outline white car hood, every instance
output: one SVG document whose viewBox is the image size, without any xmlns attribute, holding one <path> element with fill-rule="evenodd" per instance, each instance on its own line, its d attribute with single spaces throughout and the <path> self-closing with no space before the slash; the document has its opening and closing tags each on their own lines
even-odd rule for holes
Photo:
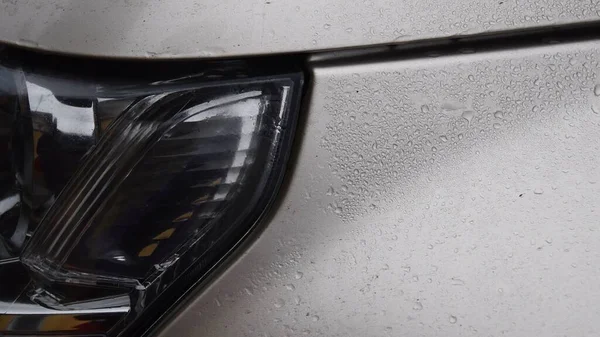
<svg viewBox="0 0 600 337">
<path fill-rule="evenodd" d="M 580 22 L 600 19 L 600 6 L 597 0 L 545 0 L 535 1 L 513 0 L 362 0 L 358 1 L 338 0 L 327 1 L 319 0 L 230 0 L 210 1 L 188 0 L 167 1 L 161 0 L 45 0 L 1 0 L 0 5 L 0 41 L 59 52 L 112 57 L 214 57 L 330 49 L 366 45 L 394 43 L 432 38 Z"/>
</svg>

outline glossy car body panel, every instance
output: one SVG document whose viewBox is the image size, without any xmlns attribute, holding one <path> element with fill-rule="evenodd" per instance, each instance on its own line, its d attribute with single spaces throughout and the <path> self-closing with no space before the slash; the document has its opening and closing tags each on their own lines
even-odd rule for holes
<svg viewBox="0 0 600 337">
<path fill-rule="evenodd" d="M 600 234 L 598 227 L 600 103 L 600 40 L 504 50 L 353 64 L 313 64 L 312 93 L 306 110 L 294 162 L 282 200 L 256 241 L 229 267 L 165 326 L 159 336 L 276 336 L 291 335 L 356 336 L 530 336 L 599 335 L 600 287 L 599 282 Z"/>
<path fill-rule="evenodd" d="M 304 51 L 393 43 L 459 36 L 600 20 L 598 0 L 575 0 L 567 1 L 547 0 L 533 1 L 511 0 L 454 0 L 450 1 L 422 0 L 392 1 L 388 0 L 338 1 L 229 0 L 215 1 L 184 0 L 174 1 L 144 0 L 108 1 L 90 0 L 76 1 L 54 0 L 9 0 L 0 2 L 0 41 L 57 52 L 113 57 L 150 57 L 157 58 L 212 57 Z"/>
</svg>

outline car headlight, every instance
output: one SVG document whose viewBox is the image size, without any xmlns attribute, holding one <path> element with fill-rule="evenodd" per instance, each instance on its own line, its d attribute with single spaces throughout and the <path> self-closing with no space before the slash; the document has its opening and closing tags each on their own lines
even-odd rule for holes
<svg viewBox="0 0 600 337">
<path fill-rule="evenodd" d="M 11 63 L 15 56 L 5 51 L 6 58 L 0 70 L 0 228 L 0 332 L 6 334 L 99 334 L 118 335 L 164 310 L 201 278 L 248 233 L 273 199 L 281 179 L 289 152 L 296 120 L 302 80 L 302 74 L 287 67 L 244 62 L 208 63 L 173 67 L 190 73 L 169 74 L 166 63 L 135 65 L 133 70 L 110 70 L 111 65 L 124 66 L 119 62 L 97 61 L 106 74 L 85 61 L 87 70 L 76 75 L 70 70 L 63 76 L 56 65 L 40 68 L 38 56 L 19 57 L 23 62 Z M 62 65 L 72 70 L 67 59 Z"/>
</svg>

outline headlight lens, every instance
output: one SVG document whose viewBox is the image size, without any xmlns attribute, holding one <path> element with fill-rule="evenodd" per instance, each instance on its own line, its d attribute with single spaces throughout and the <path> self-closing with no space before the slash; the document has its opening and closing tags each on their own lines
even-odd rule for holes
<svg viewBox="0 0 600 337">
<path fill-rule="evenodd" d="M 178 297 L 241 240 L 264 212 L 281 180 L 294 129 L 302 78 L 300 73 L 273 71 L 262 75 L 245 63 L 233 63 L 225 65 L 211 64 L 203 69 L 201 75 L 140 81 L 121 77 L 98 80 L 85 80 L 32 71 L 26 67 L 0 66 L 0 132 L 1 148 L 0 168 L 5 176 L 0 203 L 0 279 L 11 270 L 28 282 L 20 289 L 0 287 L 0 331 L 7 333 L 107 333 L 117 335 L 143 318 L 159 299 Z M 48 324 L 60 316 L 64 324 Z"/>
</svg>

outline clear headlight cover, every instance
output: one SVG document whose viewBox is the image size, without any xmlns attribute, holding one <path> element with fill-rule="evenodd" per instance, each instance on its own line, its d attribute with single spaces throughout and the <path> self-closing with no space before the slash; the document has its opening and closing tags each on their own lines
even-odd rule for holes
<svg viewBox="0 0 600 337">
<path fill-rule="evenodd" d="M 245 63 L 230 62 L 226 66 L 209 64 L 197 75 L 172 78 L 161 75 L 133 79 L 99 76 L 101 80 L 51 74 L 22 66 L 0 66 L 0 120 L 11 135 L 6 143 L 11 154 L 0 158 L 12 163 L 15 179 L 4 187 L 0 209 L 0 278 L 12 267 L 28 270 L 30 280 L 13 303 L 0 312 L 0 331 L 19 333 L 65 333 L 74 329 L 18 329 L 13 317 L 27 316 L 27 310 L 15 310 L 39 306 L 44 317 L 69 313 L 83 315 L 123 313 L 108 326 L 90 332 L 118 334 L 145 314 L 159 298 L 180 296 L 243 238 L 265 211 L 281 181 L 294 130 L 302 79 L 302 74 L 269 70 L 265 74 Z"/>
<path fill-rule="evenodd" d="M 215 244 L 226 229 L 245 219 L 260 198 L 266 185 L 285 120 L 289 95 L 293 82 L 288 79 L 271 79 L 260 84 L 235 82 L 234 87 L 188 89 L 148 95 L 131 103 L 130 107 L 112 123 L 97 145 L 92 150 L 48 212 L 22 255 L 22 261 L 32 270 L 53 281 L 94 284 L 105 283 L 121 286 L 137 286 L 150 282 L 186 254 L 199 255 Z"/>
</svg>

